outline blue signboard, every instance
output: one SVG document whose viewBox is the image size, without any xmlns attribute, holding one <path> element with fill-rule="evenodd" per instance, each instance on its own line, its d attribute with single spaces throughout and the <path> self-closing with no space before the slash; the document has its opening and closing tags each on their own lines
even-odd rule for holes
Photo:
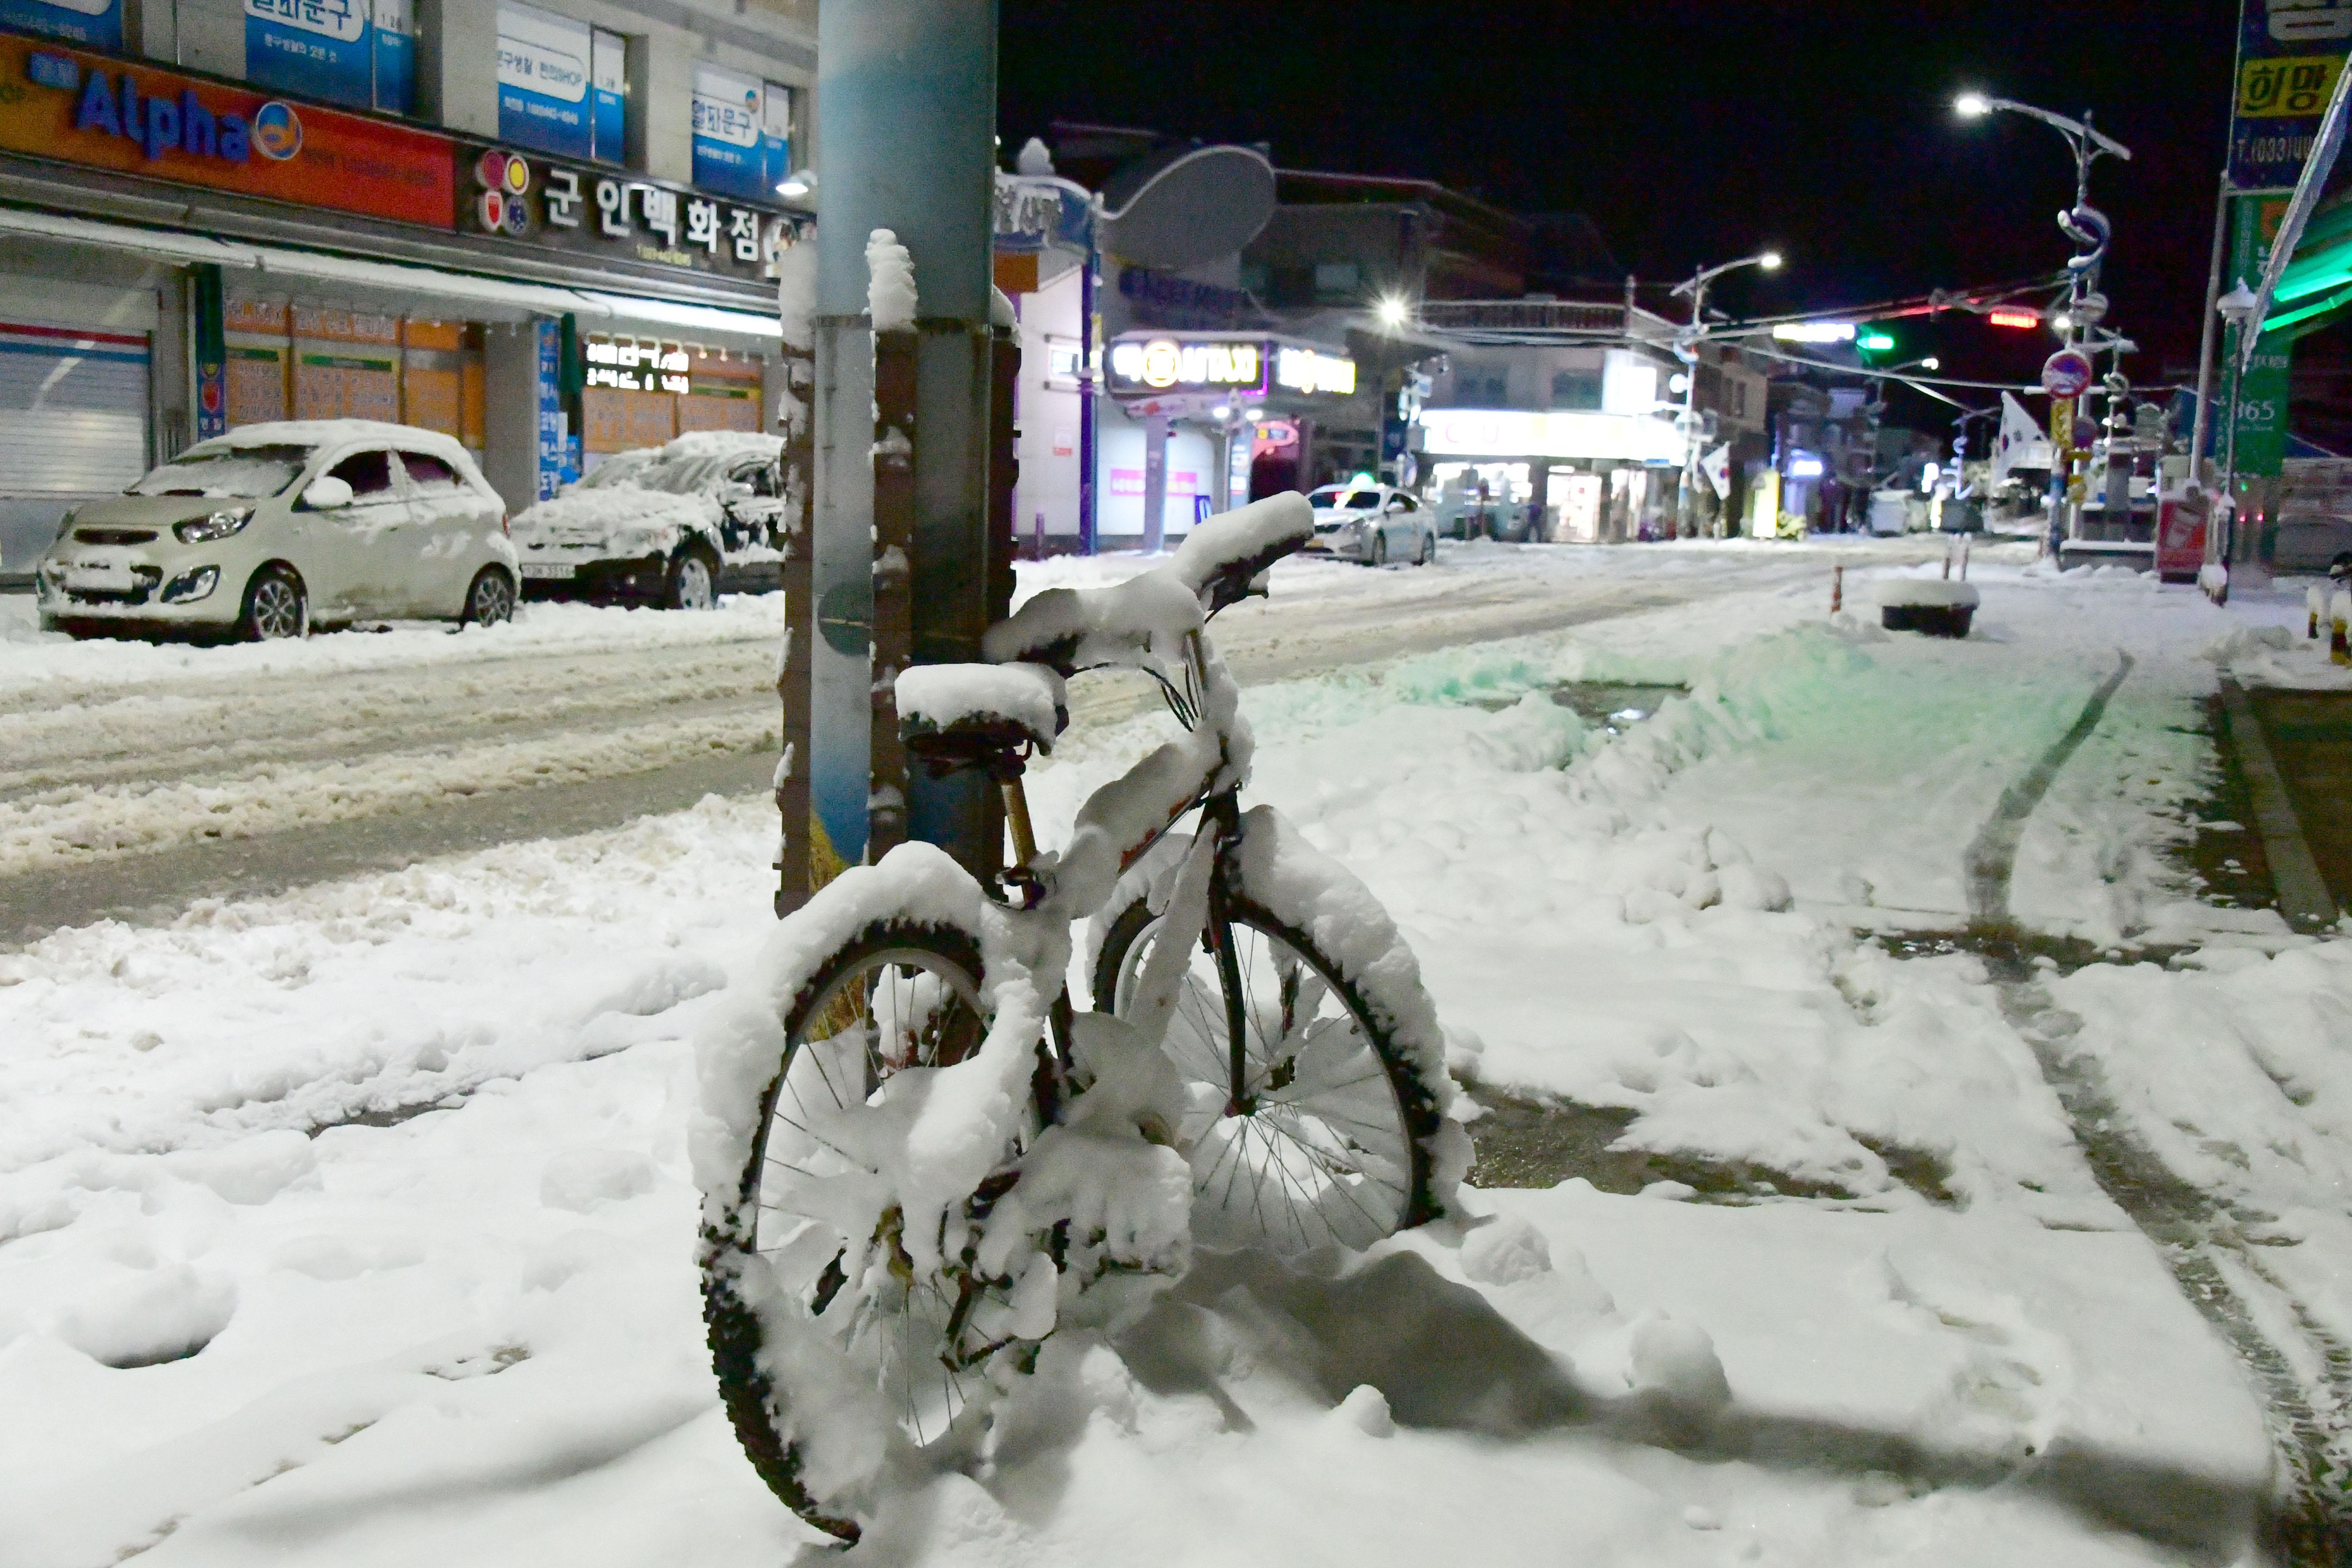
<svg viewBox="0 0 2352 1568">
<path fill-rule="evenodd" d="M 585 23 L 508 0 L 498 6 L 499 135 L 503 142 L 562 156 L 588 159 L 593 153 L 594 131 L 590 97 L 592 28 Z"/>
<path fill-rule="evenodd" d="M 626 108 L 625 39 L 620 35 L 596 28 L 592 43 L 593 156 L 600 162 L 622 164 L 626 155 Z"/>
<path fill-rule="evenodd" d="M 104 51 L 120 52 L 122 46 L 122 0 L 0 0 L 0 26 L 37 34 Z"/>
<path fill-rule="evenodd" d="M 692 110 L 693 183 L 699 187 L 745 199 L 768 199 L 783 171 L 770 174 L 770 163 L 776 155 L 764 131 L 765 107 L 762 82 L 708 64 L 696 66 Z"/>
<path fill-rule="evenodd" d="M 2352 46 L 2352 0 L 2242 0 L 2240 39 L 2229 158 L 2230 183 L 2240 190 L 2286 188 L 2295 185 L 2315 140 L 2322 114 Z"/>
<path fill-rule="evenodd" d="M 373 55 L 375 95 L 374 105 L 378 110 L 404 115 L 413 112 L 415 101 L 415 45 L 411 0 L 373 0 Z"/>
<path fill-rule="evenodd" d="M 566 455 L 567 434 L 560 385 L 561 324 L 554 321 L 541 320 L 535 322 L 538 418 L 536 499 L 542 500 L 553 500 L 560 491 Z"/>
<path fill-rule="evenodd" d="M 414 43 L 409 0 L 245 0 L 247 79 L 251 83 L 362 108 L 406 114 L 414 108 Z"/>
</svg>

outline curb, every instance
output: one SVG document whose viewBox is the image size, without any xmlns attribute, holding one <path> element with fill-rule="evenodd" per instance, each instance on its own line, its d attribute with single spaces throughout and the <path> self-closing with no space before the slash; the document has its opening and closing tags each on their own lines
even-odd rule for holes
<svg viewBox="0 0 2352 1568">
<path fill-rule="evenodd" d="M 2235 681 L 2225 678 L 2220 682 L 2230 740 L 2239 754 L 2248 784 L 2255 820 L 2283 915 L 2299 930 L 2318 930 L 2336 924 L 2340 911 L 2318 868 L 2252 704 Z"/>
</svg>

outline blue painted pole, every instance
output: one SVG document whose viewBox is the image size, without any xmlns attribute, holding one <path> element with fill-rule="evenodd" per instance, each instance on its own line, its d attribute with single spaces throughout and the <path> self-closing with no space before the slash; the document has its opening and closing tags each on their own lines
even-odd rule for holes
<svg viewBox="0 0 2352 1568">
<path fill-rule="evenodd" d="M 812 785 L 817 812 L 840 858 L 855 864 L 866 851 L 871 706 L 873 340 L 868 320 L 866 246 L 874 228 L 890 228 L 911 253 L 919 298 L 913 580 L 915 661 L 976 658 L 986 624 L 987 501 L 997 5 L 994 0 L 828 0 L 819 12 L 817 119 L 817 483 L 815 565 L 819 635 L 814 664 Z M 991 854 L 984 790 L 920 782 L 909 798 L 909 829 L 974 865 Z"/>
</svg>

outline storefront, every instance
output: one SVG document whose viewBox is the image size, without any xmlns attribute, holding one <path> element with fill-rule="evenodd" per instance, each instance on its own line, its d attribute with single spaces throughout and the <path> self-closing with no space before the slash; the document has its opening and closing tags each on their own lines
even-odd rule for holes
<svg viewBox="0 0 2352 1568">
<path fill-rule="evenodd" d="M 1439 514 L 1441 530 L 1458 532 L 1466 519 L 1474 534 L 1563 543 L 1614 542 L 1654 536 L 1675 510 L 1685 443 L 1670 420 L 1655 416 L 1589 412 L 1448 408 L 1424 410 L 1419 418 L 1417 452 L 1423 497 Z"/>
<path fill-rule="evenodd" d="M 774 257 L 794 236 L 793 216 L 753 199 L 627 173 L 597 161 L 528 154 L 394 120 L 262 93 L 240 83 L 0 33 L 0 571 L 24 572 L 76 500 L 114 491 L 186 444 L 241 425 L 284 418 L 378 418 L 446 432 L 472 448 L 510 507 L 520 510 L 611 452 L 697 429 L 773 427 Z"/>
<path fill-rule="evenodd" d="M 1294 339 L 1231 334 L 1139 332 L 1114 339 L 1106 346 L 1104 384 L 1110 397 L 1099 422 L 1097 481 L 1098 535 L 1103 547 L 1156 550 L 1172 542 L 1197 521 L 1268 493 L 1307 487 L 1317 417 L 1338 407 L 1356 393 L 1357 363 L 1341 350 Z"/>
</svg>

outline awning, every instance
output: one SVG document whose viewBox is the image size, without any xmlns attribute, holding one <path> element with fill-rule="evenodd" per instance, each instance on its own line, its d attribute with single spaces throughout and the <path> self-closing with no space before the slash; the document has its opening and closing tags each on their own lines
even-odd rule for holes
<svg viewBox="0 0 2352 1568">
<path fill-rule="evenodd" d="M 472 302 L 549 316 L 575 315 L 585 324 L 627 323 L 781 341 L 781 323 L 773 312 L 740 311 L 618 293 L 519 281 L 484 275 L 223 239 L 206 235 L 148 228 L 23 209 L 0 208 L 0 234 L 16 234 L 98 246 L 182 263 L 210 262 L 229 269 Z"/>
</svg>

